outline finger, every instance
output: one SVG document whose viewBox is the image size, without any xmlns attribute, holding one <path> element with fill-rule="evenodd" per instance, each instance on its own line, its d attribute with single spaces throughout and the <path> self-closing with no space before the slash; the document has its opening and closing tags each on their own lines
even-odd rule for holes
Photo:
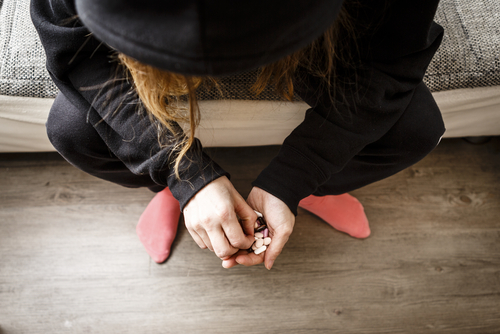
<svg viewBox="0 0 500 334">
<path fill-rule="evenodd" d="M 220 227 L 215 229 L 207 231 L 209 237 L 215 253 L 219 258 L 224 259 L 236 253 L 240 249 L 234 248 L 236 247 L 231 246 L 223 231 L 222 227 Z"/>
<path fill-rule="evenodd" d="M 197 233 L 188 229 L 189 232 L 191 236 L 198 246 L 202 249 L 206 249 L 207 247 L 206 245 Z"/>
<path fill-rule="evenodd" d="M 248 204 L 238 192 L 234 197 L 234 205 L 235 211 L 239 218 L 240 218 L 240 222 L 244 232 L 247 235 L 254 235 L 254 225 L 258 217 L 254 210 Z"/>
<path fill-rule="evenodd" d="M 227 259 L 223 260 L 222 265 L 224 268 L 228 269 L 238 265 L 235 258 L 237 253 L 231 257 Z"/>
<path fill-rule="evenodd" d="M 251 266 L 259 264 L 263 262 L 264 260 L 264 254 L 262 254 L 262 253 L 258 255 L 252 252 L 253 253 L 249 253 L 246 251 L 242 251 L 241 255 L 236 256 L 236 262 L 242 265 L 247 266 Z"/>
<path fill-rule="evenodd" d="M 206 231 L 202 229 L 198 229 L 200 230 L 194 230 L 194 231 L 210 251 L 214 252 L 214 249 L 210 238 Z"/>
<path fill-rule="evenodd" d="M 246 249 L 250 248 L 255 240 L 253 235 L 245 235 L 243 232 L 242 227 L 236 220 L 231 223 L 225 223 L 222 227 L 227 238 L 231 246 L 238 249 Z"/>
<path fill-rule="evenodd" d="M 272 240 L 271 244 L 268 247 L 265 253 L 265 265 L 268 270 L 271 269 L 276 259 L 282 251 L 283 248 L 292 232 L 291 230 L 283 228 L 279 228 L 276 230 L 271 230 L 270 232 Z"/>
</svg>

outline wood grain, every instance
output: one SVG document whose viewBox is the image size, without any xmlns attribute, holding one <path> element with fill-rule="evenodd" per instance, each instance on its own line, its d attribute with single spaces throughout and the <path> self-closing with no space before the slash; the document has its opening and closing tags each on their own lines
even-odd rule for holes
<svg viewBox="0 0 500 334">
<path fill-rule="evenodd" d="M 299 208 L 295 230 L 273 269 L 268 272 L 263 266 L 223 269 L 219 260 L 210 252 L 199 249 L 181 223 L 171 256 L 165 264 L 157 265 L 150 260 L 135 235 L 135 223 L 153 194 L 144 189 L 126 189 L 86 175 L 53 154 L 0 154 L 0 334 L 27 333 L 434 333 L 500 333 L 500 150 L 500 137 L 482 145 L 472 145 L 458 139 L 447 139 L 423 161 L 392 177 L 352 192 L 364 204 L 372 229 L 372 236 L 365 240 L 356 240 L 334 230 L 315 216 Z M 209 153 L 232 174 L 232 182 L 245 197 L 251 189 L 250 183 L 277 152 L 277 147 L 210 149 Z"/>
</svg>

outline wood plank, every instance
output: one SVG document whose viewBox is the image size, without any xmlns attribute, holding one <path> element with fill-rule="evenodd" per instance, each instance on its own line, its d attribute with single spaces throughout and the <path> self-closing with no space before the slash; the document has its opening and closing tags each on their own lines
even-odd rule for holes
<svg viewBox="0 0 500 334">
<path fill-rule="evenodd" d="M 494 138 L 488 144 L 477 146 L 454 139 L 444 140 L 434 152 L 418 164 L 392 177 L 353 192 L 364 204 L 372 229 L 372 236 L 365 240 L 358 240 L 336 231 L 307 211 L 300 209 L 295 229 L 284 251 L 270 272 L 261 267 L 223 269 L 218 259 L 210 252 L 199 249 L 181 223 L 170 259 L 163 265 L 152 264 L 135 235 L 135 224 L 143 209 L 153 195 L 145 189 L 127 189 L 93 178 L 52 156 L 0 156 L 0 334 L 29 333 L 253 333 L 257 331 L 270 333 L 500 333 L 500 138 Z M 277 152 L 278 147 L 210 149 L 221 165 L 231 172 L 236 187 L 244 196 L 251 190 L 250 182 Z"/>
</svg>

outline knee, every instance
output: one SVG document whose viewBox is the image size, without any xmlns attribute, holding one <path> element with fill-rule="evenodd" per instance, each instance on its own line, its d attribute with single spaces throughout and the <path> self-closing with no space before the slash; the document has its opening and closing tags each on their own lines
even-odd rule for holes
<svg viewBox="0 0 500 334">
<path fill-rule="evenodd" d="M 71 157 L 77 155 L 86 153 L 79 151 L 88 149 L 87 143 L 91 142 L 90 138 L 97 135 L 96 131 L 91 125 L 86 122 L 85 113 L 75 107 L 61 94 L 59 94 L 51 108 L 46 124 L 47 135 L 54 148 L 64 157 L 71 162 Z"/>
<path fill-rule="evenodd" d="M 49 114 L 46 124 L 46 129 L 48 138 L 56 150 L 64 156 L 64 152 L 68 150 L 67 147 L 70 146 L 69 142 L 71 139 L 64 117 L 60 117 L 60 115 L 54 115 L 59 113 L 54 111 L 54 105 Z"/>
<path fill-rule="evenodd" d="M 423 158 L 436 148 L 440 141 L 444 133 L 444 127 L 436 126 L 436 124 L 429 124 L 429 127 L 421 127 L 423 128 L 416 127 L 409 129 L 405 138 L 401 142 L 403 156 L 411 157 L 417 161 Z"/>
<path fill-rule="evenodd" d="M 397 128 L 400 149 L 405 153 L 404 155 L 417 161 L 421 159 L 431 152 L 439 143 L 445 131 L 445 128 L 441 113 L 432 96 L 424 85 L 422 88 L 417 90 L 413 99 L 414 103 L 410 105 L 400 121 Z"/>
<path fill-rule="evenodd" d="M 72 110 L 68 110 L 68 105 L 65 103 L 61 103 L 60 93 L 51 108 L 46 124 L 47 135 L 54 148 L 64 156 L 66 152 L 70 150 L 70 147 L 74 145 L 73 140 L 74 121 L 71 116 L 74 114 Z"/>
</svg>

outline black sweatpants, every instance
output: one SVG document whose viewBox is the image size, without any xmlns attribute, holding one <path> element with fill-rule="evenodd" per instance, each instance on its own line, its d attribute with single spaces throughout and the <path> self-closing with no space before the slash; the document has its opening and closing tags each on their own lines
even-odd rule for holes
<svg viewBox="0 0 500 334">
<path fill-rule="evenodd" d="M 445 130 L 442 118 L 438 108 L 428 93 L 426 87 L 422 84 L 416 90 L 411 103 L 398 121 L 384 136 L 374 143 L 368 145 L 351 160 L 345 166 L 340 172 L 335 174 L 324 184 L 319 188 L 315 194 L 321 196 L 342 194 L 359 188 L 392 175 L 412 165 L 424 157 L 437 146 Z M 47 123 L 47 130 L 49 138 L 56 150 L 70 163 L 80 169 L 96 177 L 116 183 L 126 187 L 146 187 L 155 192 L 161 191 L 165 187 L 155 183 L 148 174 L 142 175 L 135 175 L 127 168 L 125 164 L 112 153 L 93 125 L 100 117 L 95 110 L 78 110 L 61 92 L 57 97 L 51 109 Z M 105 122 L 100 122 L 99 127 L 106 127 Z"/>
</svg>

